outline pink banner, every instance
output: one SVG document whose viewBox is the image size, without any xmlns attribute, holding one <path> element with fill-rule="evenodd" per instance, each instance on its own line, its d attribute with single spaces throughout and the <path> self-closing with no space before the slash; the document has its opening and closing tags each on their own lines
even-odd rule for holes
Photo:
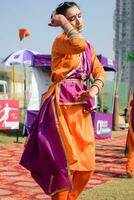
<svg viewBox="0 0 134 200">
<path fill-rule="evenodd" d="M 6 130 L 15 129 L 19 129 L 19 101 L 17 100 L 0 100 L 0 130 Z"/>
</svg>

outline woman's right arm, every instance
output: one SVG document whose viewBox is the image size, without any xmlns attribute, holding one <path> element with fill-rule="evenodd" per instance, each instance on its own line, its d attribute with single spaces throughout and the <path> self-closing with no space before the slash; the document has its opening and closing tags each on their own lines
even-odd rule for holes
<svg viewBox="0 0 134 200">
<path fill-rule="evenodd" d="M 76 36 L 76 33 L 74 38 L 67 37 L 69 36 L 63 36 L 65 35 L 57 37 L 53 44 L 52 52 L 53 50 L 55 54 L 56 53 L 63 55 L 66 54 L 80 54 L 80 53 L 85 51 L 87 47 L 87 43 L 86 43 L 84 38 L 78 33 Z"/>
<path fill-rule="evenodd" d="M 86 50 L 87 46 L 87 44 L 85 40 L 81 34 L 74 28 L 66 18 L 65 16 L 61 15 L 54 15 L 52 19 L 52 23 L 48 25 L 54 27 L 58 27 L 60 26 L 63 30 L 66 35 L 66 37 L 57 37 L 53 45 L 53 50 L 54 48 L 55 53 L 66 54 L 77 54 L 82 52 Z"/>
</svg>

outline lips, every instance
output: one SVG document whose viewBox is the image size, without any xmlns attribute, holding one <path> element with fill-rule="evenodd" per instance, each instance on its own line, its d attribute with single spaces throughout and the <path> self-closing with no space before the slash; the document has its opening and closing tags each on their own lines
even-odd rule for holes
<svg viewBox="0 0 134 200">
<path fill-rule="evenodd" d="M 80 29 L 84 26 L 81 25 L 76 28 Z"/>
<path fill-rule="evenodd" d="M 83 30 L 83 26 L 81 26 L 77 27 L 78 32 L 79 31 L 82 31 Z"/>
</svg>

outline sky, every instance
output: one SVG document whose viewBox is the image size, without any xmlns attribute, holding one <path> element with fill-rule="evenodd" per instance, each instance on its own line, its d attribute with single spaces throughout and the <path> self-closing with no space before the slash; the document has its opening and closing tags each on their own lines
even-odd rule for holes
<svg viewBox="0 0 134 200">
<path fill-rule="evenodd" d="M 42 54 L 50 54 L 52 44 L 56 36 L 61 33 L 61 28 L 54 28 L 47 26 L 50 21 L 50 16 L 52 12 L 57 6 L 57 5 L 63 1 L 55 0 L 25 0 L 21 1 L 17 0 L 1 0 L 0 3 L 0 58 L 6 58 L 10 54 L 15 51 L 22 49 L 27 49 L 37 51 Z M 79 5 L 84 21 L 84 27 L 83 36 L 88 39 L 95 49 L 96 54 L 100 54 L 114 60 L 113 41 L 114 37 L 113 22 L 113 18 L 115 7 L 115 0 L 74 0 Z M 28 29 L 32 33 L 29 37 L 24 38 L 20 43 L 17 29 L 24 28 Z"/>
</svg>

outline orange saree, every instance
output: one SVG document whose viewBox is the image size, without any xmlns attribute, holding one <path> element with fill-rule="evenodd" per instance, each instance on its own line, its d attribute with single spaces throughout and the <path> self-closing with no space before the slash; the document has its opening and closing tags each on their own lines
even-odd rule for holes
<svg viewBox="0 0 134 200">
<path fill-rule="evenodd" d="M 95 149 L 94 134 L 92 122 L 91 115 L 90 113 L 83 113 L 83 103 L 72 103 L 68 104 L 59 102 L 60 84 L 59 84 L 64 78 L 65 80 L 67 76 L 71 71 L 76 69 L 80 64 L 81 60 L 80 53 L 87 48 L 87 44 L 83 38 L 77 38 L 70 41 L 68 37 L 64 34 L 57 37 L 53 45 L 52 52 L 52 73 L 51 77 L 53 82 L 53 84 L 43 98 L 43 103 L 47 97 L 53 93 L 55 93 L 55 110 L 57 118 L 59 133 L 61 137 L 66 154 L 70 170 L 79 171 L 93 171 L 95 167 Z M 96 56 L 94 49 L 91 46 L 91 71 L 94 78 L 99 78 L 103 81 L 105 77 L 105 73 L 103 68 Z M 72 78 L 72 82 L 74 81 Z"/>
</svg>

